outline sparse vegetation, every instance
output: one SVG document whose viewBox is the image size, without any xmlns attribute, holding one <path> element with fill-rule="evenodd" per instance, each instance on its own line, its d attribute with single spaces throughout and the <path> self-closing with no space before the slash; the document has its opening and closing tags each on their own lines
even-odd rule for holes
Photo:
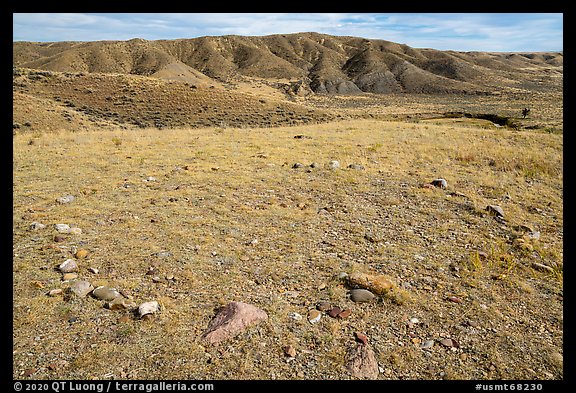
<svg viewBox="0 0 576 393">
<path fill-rule="evenodd" d="M 276 79 L 237 71 L 228 59 L 206 65 L 216 75 L 226 75 L 226 81 L 211 79 L 189 67 L 165 67 L 153 78 L 147 76 L 14 68 L 13 177 L 13 379 L 350 379 L 345 365 L 348 349 L 356 344 L 355 331 L 365 334 L 378 362 L 378 379 L 563 379 L 563 218 L 562 57 L 559 53 L 517 75 L 494 67 L 492 76 L 511 78 L 502 91 L 467 94 L 455 88 L 474 81 L 454 80 L 452 94 L 405 93 L 341 95 L 314 94 L 300 75 L 298 89 L 290 89 L 292 72 L 301 72 L 284 61 Z M 248 302 L 266 311 L 268 319 L 219 346 L 206 345 L 200 338 L 218 309 L 232 301 Z M 128 302 L 158 301 L 159 310 L 151 319 L 139 318 L 134 307 L 115 309 L 90 295 L 83 298 L 49 292 L 70 287 L 75 279 L 117 288 Z M 350 300 L 350 284 L 342 278 L 355 272 L 390 277 L 394 288 L 366 303 Z M 317 323 L 308 322 L 307 315 L 321 300 L 351 311 L 347 317 L 323 315 Z M 309 34 L 301 40 L 331 57 L 326 36 Z M 77 278 L 65 281 L 57 268 L 67 258 L 78 262 Z M 293 36 L 270 38 L 287 57 Z M 550 84 L 535 92 L 517 86 L 534 86 L 544 68 Z M 442 62 L 431 62 L 430 70 L 450 76 Z M 208 61 L 214 54 L 209 50 L 187 55 Z M 68 223 L 71 233 L 58 233 L 54 224 Z M 488 205 L 501 207 L 503 218 L 487 210 Z M 529 116 L 519 117 L 528 102 L 533 109 Z M 329 75 L 318 66 L 324 89 Z M 431 181 L 442 178 L 448 187 L 435 187 Z M 229 51 L 240 38 L 229 39 L 224 47 Z M 285 346 L 291 345 L 296 355 L 286 355 Z M 74 195 L 73 201 L 61 202 L 63 195 Z M 481 59 L 495 67 L 494 56 Z M 24 63 L 25 51 L 14 55 Z M 358 55 L 359 73 L 365 57 Z"/>
</svg>

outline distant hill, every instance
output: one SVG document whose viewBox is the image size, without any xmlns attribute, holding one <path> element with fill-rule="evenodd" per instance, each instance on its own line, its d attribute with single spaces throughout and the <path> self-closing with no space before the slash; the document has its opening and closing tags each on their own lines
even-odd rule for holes
<svg viewBox="0 0 576 393">
<path fill-rule="evenodd" d="M 298 33 L 263 36 L 216 36 L 187 39 L 149 41 L 141 39 L 125 41 L 65 42 L 46 43 L 13 42 L 13 66 L 63 72 L 134 74 L 187 82 L 200 86 L 246 80 L 252 78 L 288 81 L 293 94 L 326 93 L 346 94 L 373 93 L 460 93 L 485 94 L 508 89 L 524 91 L 554 89 L 562 85 L 563 65 L 563 52 L 531 53 L 500 53 L 443 51 L 432 49 L 419 49 L 388 41 L 354 37 L 334 36 L 316 33 Z"/>
</svg>

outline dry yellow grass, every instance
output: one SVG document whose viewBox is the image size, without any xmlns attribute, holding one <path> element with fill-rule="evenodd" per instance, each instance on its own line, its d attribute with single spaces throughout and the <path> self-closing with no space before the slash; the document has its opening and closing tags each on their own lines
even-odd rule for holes
<svg viewBox="0 0 576 393">
<path fill-rule="evenodd" d="M 33 369 L 32 378 L 69 379 L 105 378 L 107 374 L 122 379 L 345 379 L 344 354 L 355 330 L 365 331 L 372 340 L 385 378 L 437 378 L 445 368 L 462 378 L 561 379 L 564 371 L 545 356 L 562 351 L 563 181 L 562 135 L 488 128 L 475 125 L 365 121 L 356 120 L 297 127 L 262 128 L 136 129 L 27 135 L 18 134 L 13 137 L 14 379 Z M 68 286 L 53 268 L 71 255 L 76 246 L 89 250 L 88 258 L 79 261 L 81 278 L 118 287 L 130 293 L 135 301 L 159 300 L 162 309 L 155 321 L 118 322 L 122 312 L 106 310 L 98 300 L 87 298 L 65 303 L 61 297 L 46 297 L 47 290 Z M 219 306 L 233 300 L 253 303 L 267 312 L 270 320 L 219 348 L 204 348 L 198 339 Z M 354 271 L 389 273 L 409 294 L 412 301 L 398 305 L 385 299 L 371 304 L 353 304 L 336 275 Z M 448 333 L 462 341 L 459 353 L 436 348 L 428 358 L 403 331 L 406 317 L 418 316 L 428 327 L 421 340 Z M 323 299 L 354 308 L 351 318 L 338 320 L 326 316 L 315 326 L 305 320 L 307 310 Z M 514 243 L 520 224 L 541 232 L 529 251 Z M 484 328 L 509 331 L 508 338 L 483 330 L 480 336 L 467 335 L 456 327 L 472 318 Z M 55 223 L 74 224 L 82 229 L 82 235 L 67 235 L 64 243 L 53 242 Z M 487 204 L 502 205 L 508 223 L 501 224 L 483 212 Z M 174 282 L 154 283 L 146 273 L 150 266 L 176 277 Z M 420 188 L 439 176 L 447 180 L 448 190 Z M 282 346 L 292 343 L 300 355 L 292 362 L 286 362 Z M 553 267 L 554 275 L 530 267 L 534 260 Z M 63 206 L 54 200 L 69 193 L 77 199 Z M 33 220 L 48 225 L 44 230 L 30 231 Z M 332 171 L 325 166 L 337 159 L 343 168 Z M 305 316 L 300 323 L 287 317 L 291 311 Z M 463 305 L 445 301 L 448 295 L 461 297 Z M 538 341 L 543 333 L 530 327 L 545 327 L 546 342 Z M 346 168 L 351 163 L 364 165 L 365 171 Z M 475 250 L 487 252 L 487 259 L 480 259 Z M 59 367 L 48 367 L 58 359 L 64 361 Z M 80 322 L 69 324 L 70 317 L 78 317 Z M 306 167 L 292 169 L 297 161 Z M 468 361 L 457 356 L 466 352 Z M 320 168 L 307 167 L 315 161 Z"/>
</svg>

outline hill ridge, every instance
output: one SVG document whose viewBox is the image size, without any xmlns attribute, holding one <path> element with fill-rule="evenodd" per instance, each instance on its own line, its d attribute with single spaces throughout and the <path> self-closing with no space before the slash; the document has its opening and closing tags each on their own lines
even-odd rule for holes
<svg viewBox="0 0 576 393">
<path fill-rule="evenodd" d="M 297 81 L 305 85 L 309 92 L 335 94 L 388 93 L 459 93 L 488 94 L 495 91 L 543 89 L 536 82 L 544 70 L 555 85 L 562 83 L 563 67 L 563 52 L 516 53 L 443 51 L 427 48 L 417 48 L 385 40 L 346 36 L 335 36 L 312 32 L 258 36 L 225 35 L 165 40 L 147 40 L 139 38 L 123 41 L 105 41 L 38 43 L 21 41 L 13 43 L 13 66 L 64 72 L 123 73 L 157 77 L 172 80 L 177 79 L 194 83 L 207 83 L 235 81 L 251 78 Z"/>
</svg>

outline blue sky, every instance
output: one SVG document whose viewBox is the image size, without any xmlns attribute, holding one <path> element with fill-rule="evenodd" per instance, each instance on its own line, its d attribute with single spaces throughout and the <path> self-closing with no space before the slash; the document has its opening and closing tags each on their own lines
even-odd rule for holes
<svg viewBox="0 0 576 393">
<path fill-rule="evenodd" d="M 69 41 L 124 40 L 142 38 L 147 40 L 189 38 L 234 34 L 259 36 L 273 34 L 284 34 L 302 32 L 317 32 L 326 34 L 388 40 L 418 48 L 432 48 L 441 50 L 519 52 L 524 51 L 563 51 L 563 13 L 393 13 L 389 14 L 367 13 L 139 13 L 13 13 L 13 41 L 39 41 L 44 42 Z"/>
</svg>

